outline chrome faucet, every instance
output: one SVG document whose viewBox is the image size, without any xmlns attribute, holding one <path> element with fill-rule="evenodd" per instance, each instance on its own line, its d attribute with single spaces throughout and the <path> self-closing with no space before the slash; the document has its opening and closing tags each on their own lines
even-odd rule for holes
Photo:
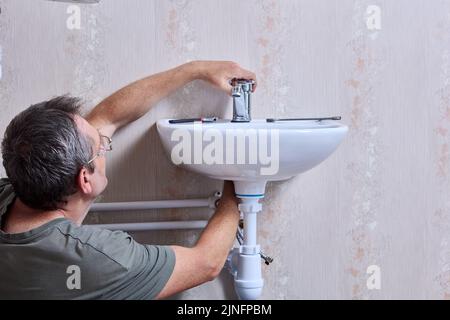
<svg viewBox="0 0 450 320">
<path fill-rule="evenodd" d="M 251 95 L 253 87 L 255 80 L 237 79 L 236 78 L 231 80 L 232 89 L 233 105 L 233 117 L 232 122 L 251 122 L 250 110 L 251 112 Z"/>
</svg>

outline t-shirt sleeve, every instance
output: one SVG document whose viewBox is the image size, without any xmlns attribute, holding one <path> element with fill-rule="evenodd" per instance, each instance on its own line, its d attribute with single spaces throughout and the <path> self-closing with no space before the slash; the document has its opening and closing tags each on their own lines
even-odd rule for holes
<svg viewBox="0 0 450 320">
<path fill-rule="evenodd" d="M 10 190 L 9 194 L 12 191 L 11 185 L 9 179 L 5 178 L 0 178 L 0 195 L 8 190 Z"/>
<path fill-rule="evenodd" d="M 9 180 L 5 178 L 1 178 L 3 179 L 0 179 L 0 216 L 6 212 L 7 206 L 11 204 L 15 197 L 15 194 L 11 184 Z"/>
<path fill-rule="evenodd" d="M 9 184 L 9 180 L 5 178 L 0 178 L 0 192 L 1 190 L 5 185 Z"/>
<path fill-rule="evenodd" d="M 127 233 L 120 231 L 101 230 L 96 233 L 97 240 L 90 239 L 89 243 L 98 242 L 95 246 L 97 252 L 95 259 L 91 260 L 95 265 L 91 265 L 101 276 L 91 280 L 101 293 L 101 299 L 154 299 L 163 288 L 169 279 L 173 271 L 175 264 L 175 255 L 173 250 L 170 246 L 147 245 L 139 244 Z"/>
</svg>

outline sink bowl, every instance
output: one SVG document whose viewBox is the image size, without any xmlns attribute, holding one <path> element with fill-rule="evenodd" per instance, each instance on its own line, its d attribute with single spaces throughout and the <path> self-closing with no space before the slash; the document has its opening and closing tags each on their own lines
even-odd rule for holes
<svg viewBox="0 0 450 320">
<path fill-rule="evenodd" d="M 333 153 L 342 141 L 348 131 L 348 127 L 334 120 L 310 121 L 301 120 L 293 121 L 265 122 L 267 120 L 253 120 L 248 123 L 231 122 L 230 120 L 221 120 L 209 123 L 202 122 L 172 123 L 166 118 L 157 122 L 157 127 L 163 146 L 174 164 L 183 166 L 187 169 L 209 177 L 215 179 L 234 181 L 236 194 L 241 197 L 262 197 L 264 193 L 266 182 L 285 180 L 311 169 L 323 161 Z"/>
<path fill-rule="evenodd" d="M 271 122 L 264 120 L 254 120 L 248 123 L 232 122 L 227 119 L 209 123 L 201 122 L 173 123 L 166 119 L 157 122 L 157 127 L 163 145 L 174 164 L 183 166 L 187 169 L 215 179 L 234 181 L 236 195 L 240 198 L 239 210 L 243 218 L 243 231 L 241 235 L 240 247 L 233 249 L 227 260 L 228 268 L 234 277 L 235 289 L 239 299 L 257 299 L 261 295 L 264 282 L 261 269 L 261 257 L 269 264 L 273 259 L 262 254 L 257 243 L 257 214 L 263 209 L 258 200 L 264 196 L 266 182 L 284 180 L 311 169 L 323 161 L 333 153 L 346 135 L 348 128 L 335 120 L 308 121 L 304 120 Z"/>
</svg>

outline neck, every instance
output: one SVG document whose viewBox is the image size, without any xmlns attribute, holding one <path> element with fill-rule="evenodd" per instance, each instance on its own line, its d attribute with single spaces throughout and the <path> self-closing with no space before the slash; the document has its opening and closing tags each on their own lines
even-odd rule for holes
<svg viewBox="0 0 450 320">
<path fill-rule="evenodd" d="M 3 225 L 2 230 L 7 233 L 22 233 L 36 228 L 55 219 L 61 218 L 65 218 L 73 222 L 78 225 L 81 225 L 87 214 L 92 201 L 87 201 L 75 195 L 69 197 L 67 204 L 64 208 L 50 211 L 38 210 L 28 207 L 18 198 L 17 198 L 9 211 L 3 217 Z"/>
</svg>

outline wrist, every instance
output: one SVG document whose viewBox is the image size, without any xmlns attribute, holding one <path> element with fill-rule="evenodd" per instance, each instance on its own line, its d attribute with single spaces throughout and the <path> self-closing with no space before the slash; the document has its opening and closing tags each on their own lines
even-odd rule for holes
<svg viewBox="0 0 450 320">
<path fill-rule="evenodd" d="M 237 210 L 239 203 L 239 201 L 236 196 L 232 195 L 223 195 L 221 199 L 220 198 L 218 207 L 226 208 L 230 209 L 229 208 L 235 209 Z"/>
<path fill-rule="evenodd" d="M 205 77 L 205 68 L 204 70 L 202 61 L 196 60 L 197 61 L 192 61 L 187 63 L 184 65 L 186 69 L 189 74 L 191 80 L 199 80 L 197 79 L 203 80 Z"/>
</svg>

